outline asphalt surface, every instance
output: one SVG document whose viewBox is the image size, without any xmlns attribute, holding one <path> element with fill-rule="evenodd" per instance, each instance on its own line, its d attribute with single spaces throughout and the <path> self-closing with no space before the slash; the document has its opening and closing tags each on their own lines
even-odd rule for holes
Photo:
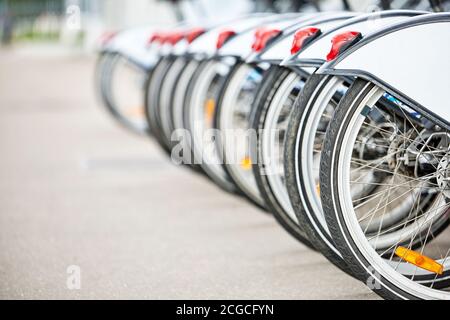
<svg viewBox="0 0 450 320">
<path fill-rule="evenodd" d="M 0 50 L 0 299 L 291 299 L 371 299 L 376 298 L 364 285 L 342 273 L 319 254 L 308 249 L 291 238 L 271 217 L 240 198 L 224 193 L 203 177 L 183 168 L 174 166 L 150 139 L 133 135 L 117 125 L 104 111 L 95 98 L 93 80 L 94 58 L 29 50 Z M 68 266 L 78 266 L 81 273 L 67 274 Z M 73 284 L 81 279 L 81 288 L 73 290 Z"/>
</svg>

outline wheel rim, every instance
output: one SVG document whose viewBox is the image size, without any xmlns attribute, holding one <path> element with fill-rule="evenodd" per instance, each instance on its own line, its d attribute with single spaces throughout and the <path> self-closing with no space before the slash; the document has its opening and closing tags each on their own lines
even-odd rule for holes
<svg viewBox="0 0 450 320">
<path fill-rule="evenodd" d="M 186 96 L 186 92 L 190 81 L 198 66 L 198 62 L 194 60 L 190 60 L 187 64 L 179 79 L 178 83 L 175 89 L 174 99 L 172 109 L 173 107 L 172 115 L 173 127 L 174 125 L 176 139 L 182 139 L 185 132 L 180 132 L 185 129 L 184 118 L 184 105 Z M 188 148 L 191 148 L 191 142 L 189 138 L 184 141 L 186 141 Z"/>
<path fill-rule="evenodd" d="M 352 129 L 344 131 L 341 151 L 338 158 L 338 163 L 342 168 L 337 175 L 337 191 L 345 225 L 358 250 L 364 257 L 372 268 L 385 279 L 404 291 L 421 298 L 450 299 L 450 293 L 446 289 L 440 290 L 431 288 L 447 279 L 450 268 L 448 241 L 448 230 L 440 234 L 441 225 L 448 221 L 448 198 L 442 203 L 442 198 L 433 193 L 437 192 L 441 194 L 448 190 L 432 185 L 434 169 L 436 174 L 442 171 L 422 165 L 423 175 L 412 178 L 408 162 L 408 168 L 403 168 L 404 162 L 399 155 L 410 152 L 407 146 L 413 143 L 412 136 L 414 131 L 429 151 L 444 151 L 435 149 L 424 138 L 416 119 L 418 115 L 409 108 L 387 94 L 375 86 L 354 108 L 354 112 L 347 127 Z M 418 187 L 421 194 L 415 195 L 416 201 L 420 206 L 410 205 L 410 211 L 399 224 L 396 220 L 390 227 L 381 223 L 375 234 L 377 241 L 386 236 L 385 241 L 390 240 L 394 241 L 389 248 L 379 247 L 379 242 L 373 242 L 374 234 L 367 233 L 368 227 L 360 222 L 379 213 L 386 217 L 396 209 L 391 203 L 404 201 L 392 191 L 404 188 L 404 185 L 396 183 L 399 175 L 408 180 L 408 192 L 413 193 Z M 395 167 L 385 174 L 390 174 L 391 183 L 386 187 L 386 179 L 368 194 L 362 200 L 354 197 L 356 189 L 360 188 L 360 177 L 354 174 L 368 167 L 378 175 L 386 170 L 385 163 L 389 164 L 393 152 L 396 156 Z M 422 256 L 428 257 L 443 265 L 443 275 L 441 276 L 405 261 L 405 256 L 399 256 L 397 251 L 401 246 Z M 378 116 L 380 135 L 385 135 L 385 140 L 392 144 L 380 145 L 382 139 L 376 140 L 372 137 L 363 144 L 361 139 L 367 136 L 366 128 L 376 124 L 372 121 Z M 369 155 L 369 148 L 380 152 L 380 157 L 370 161 L 355 161 L 357 152 L 362 145 L 366 149 L 365 156 Z M 361 204 L 373 200 L 386 202 L 377 206 L 373 211 L 361 216 Z M 382 120 L 388 120 L 396 125 L 390 132 L 380 124 Z M 388 109 L 380 104 L 381 99 L 395 101 L 395 107 Z M 399 229 L 403 239 L 392 237 Z M 410 184 L 414 179 L 420 179 L 422 185 Z M 401 147 L 396 141 L 398 138 L 404 142 L 405 147 Z M 448 140 L 444 140 L 446 151 L 448 151 Z M 431 194 L 432 198 L 425 198 L 423 193 Z M 442 242 L 447 244 L 443 247 L 437 248 Z M 364 182 L 365 187 L 374 182 Z M 432 240 L 431 235 L 437 239 Z M 373 275 L 372 270 L 367 271 Z M 392 147 L 393 141 L 396 148 Z M 427 183 L 426 188 L 422 183 Z M 423 202 L 428 202 L 426 207 Z M 411 130 L 405 129 L 411 126 Z M 424 173 L 431 171 L 429 175 Z M 419 245 L 414 243 L 420 241 Z"/>
<path fill-rule="evenodd" d="M 295 73 L 291 73 L 277 89 L 268 108 L 267 114 L 264 120 L 263 130 L 261 136 L 261 151 L 262 161 L 268 181 L 272 191 L 285 212 L 291 220 L 298 224 L 298 220 L 295 214 L 290 201 L 284 177 L 284 148 L 285 134 L 290 113 L 291 113 L 296 98 L 299 94 L 305 82 L 300 76 Z"/>
<path fill-rule="evenodd" d="M 143 103 L 142 88 L 144 87 L 145 77 L 145 72 L 121 56 L 117 56 L 112 63 L 111 80 L 109 92 L 111 103 L 120 117 L 132 127 L 139 131 L 145 131 L 147 126 L 145 116 Z"/>
<path fill-rule="evenodd" d="M 251 166 L 244 169 L 240 166 L 241 159 L 250 158 L 254 159 L 251 154 L 236 152 L 238 150 L 250 150 L 250 148 L 246 148 L 241 145 L 237 146 L 236 143 L 247 143 L 247 137 L 243 136 L 238 139 L 230 139 L 229 134 L 231 131 L 238 132 L 234 130 L 248 130 L 250 126 L 251 109 L 256 90 L 263 77 L 264 68 L 243 64 L 237 69 L 229 83 L 221 104 L 220 127 L 223 137 L 223 151 L 228 170 L 233 179 L 240 188 L 253 200 L 262 206 L 265 203 L 261 197 Z"/>
<path fill-rule="evenodd" d="M 321 203 L 320 194 L 317 187 L 319 181 L 318 172 L 320 165 L 320 157 L 323 145 L 324 134 L 329 122 L 330 113 L 325 110 L 334 109 L 338 101 L 333 101 L 333 98 L 337 91 L 345 92 L 347 87 L 342 80 L 336 77 L 324 78 L 317 87 L 305 108 L 309 111 L 304 113 L 300 122 L 300 126 L 296 140 L 295 154 L 296 178 L 298 189 L 306 192 L 306 200 L 300 191 L 300 196 L 308 219 L 321 239 L 337 256 L 341 257 L 340 253 L 336 248 L 331 238 L 331 235 L 327 225 Z M 300 155 L 305 155 L 301 162 Z M 319 139 L 320 141 L 319 147 L 317 145 Z"/>
<path fill-rule="evenodd" d="M 159 112 L 162 130 L 165 137 L 168 142 L 170 142 L 172 133 L 171 122 L 170 118 L 171 114 L 170 110 L 172 106 L 171 105 L 171 101 L 172 93 L 175 88 L 176 81 L 179 76 L 185 65 L 184 59 L 177 59 L 172 65 L 169 70 L 161 88 L 161 100 L 159 108 Z"/>
<path fill-rule="evenodd" d="M 205 171 L 211 178 L 216 179 L 225 184 L 231 184 L 222 165 L 223 161 L 220 154 L 217 141 L 212 139 L 206 139 L 205 134 L 210 130 L 214 129 L 214 117 L 217 100 L 221 86 L 231 69 L 231 65 L 217 61 L 210 61 L 199 75 L 188 104 L 189 116 L 189 128 L 191 132 L 193 141 L 194 155 L 196 159 L 201 159 L 201 165 Z"/>
<path fill-rule="evenodd" d="M 162 132 L 161 131 L 161 125 L 157 116 L 157 110 L 155 110 L 159 107 L 160 99 L 160 95 L 161 83 L 164 76 L 167 68 L 170 63 L 167 58 L 162 58 L 154 70 L 147 87 L 148 92 L 147 105 L 146 105 L 149 124 L 155 135 L 160 136 Z"/>
</svg>

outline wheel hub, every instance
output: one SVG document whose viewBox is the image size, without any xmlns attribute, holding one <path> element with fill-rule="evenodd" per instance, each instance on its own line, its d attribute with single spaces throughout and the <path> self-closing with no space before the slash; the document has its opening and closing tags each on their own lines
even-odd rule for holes
<svg viewBox="0 0 450 320">
<path fill-rule="evenodd" d="M 437 172 L 437 177 L 436 177 L 438 185 L 444 195 L 448 198 L 450 198 L 450 154 L 447 154 L 447 155 L 443 157 L 439 164 Z"/>
</svg>

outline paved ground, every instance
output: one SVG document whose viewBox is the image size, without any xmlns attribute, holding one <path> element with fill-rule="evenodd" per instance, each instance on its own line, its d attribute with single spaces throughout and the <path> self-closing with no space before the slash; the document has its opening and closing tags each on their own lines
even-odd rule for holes
<svg viewBox="0 0 450 320">
<path fill-rule="evenodd" d="M 115 125 L 96 102 L 92 82 L 94 59 L 21 50 L 12 52 L 0 52 L 0 298 L 17 299 L 79 298 L 220 299 L 338 299 L 375 298 L 365 286 L 343 274 L 318 254 L 307 249 L 292 239 L 268 216 L 243 200 L 223 193 L 205 179 L 182 168 L 172 166 L 155 145 L 147 139 L 132 135 Z M 67 267 L 74 264 L 81 268 L 81 290 L 67 289 Z"/>
</svg>

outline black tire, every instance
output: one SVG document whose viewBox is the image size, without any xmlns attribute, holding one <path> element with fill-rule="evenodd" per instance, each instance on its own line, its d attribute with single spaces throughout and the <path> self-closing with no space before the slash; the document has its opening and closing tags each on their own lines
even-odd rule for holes
<svg viewBox="0 0 450 320">
<path fill-rule="evenodd" d="M 328 129 L 322 154 L 320 175 L 321 189 L 321 198 L 326 220 L 335 243 L 348 265 L 354 275 L 364 283 L 374 278 L 371 265 L 361 252 L 351 236 L 344 221 L 343 213 L 339 201 L 333 201 L 338 195 L 336 180 L 337 178 L 338 161 L 333 160 L 340 155 L 344 132 L 349 126 L 350 121 L 356 112 L 354 106 L 358 105 L 376 85 L 364 80 L 358 79 L 353 84 L 344 97 L 336 110 L 332 121 Z M 381 285 L 377 288 L 370 288 L 377 294 L 386 299 L 418 299 L 392 283 L 380 274 L 375 279 Z M 444 272 L 444 278 L 438 287 L 448 287 L 447 272 Z"/>
<path fill-rule="evenodd" d="M 224 84 L 219 95 L 216 111 L 214 123 L 214 128 L 218 130 L 222 131 L 222 128 L 220 127 L 221 113 L 223 101 L 229 85 L 234 75 L 238 72 L 240 67 L 246 63 L 242 62 L 237 62 L 234 67 L 231 71 Z M 226 158 L 226 154 L 224 154 L 224 160 L 223 167 L 227 174 L 235 184 L 237 188 L 237 193 L 245 198 L 253 204 L 264 211 L 269 213 L 265 205 L 261 205 L 246 193 L 242 188 L 240 184 L 234 179 L 232 174 L 227 164 Z M 220 149 L 225 150 L 221 144 Z"/>
<path fill-rule="evenodd" d="M 162 57 L 156 65 L 151 75 L 147 79 L 145 86 L 145 114 L 152 135 L 166 154 L 171 155 L 171 145 L 166 140 L 161 127 L 158 111 L 160 100 L 160 89 L 164 78 L 173 62 L 173 57 Z"/>
<path fill-rule="evenodd" d="M 175 96 L 175 92 L 177 91 L 180 84 L 180 80 L 182 76 L 185 71 L 188 64 L 189 64 L 190 60 L 185 57 L 179 57 L 179 59 L 183 59 L 184 67 L 180 70 L 179 75 L 174 83 L 173 88 L 173 93 L 170 97 L 170 104 L 169 117 L 170 121 L 169 126 L 171 132 L 173 132 L 177 129 L 180 129 L 175 127 L 174 120 L 174 112 Z M 175 142 L 171 141 L 172 142 L 172 146 L 173 148 Z"/>
<path fill-rule="evenodd" d="M 205 62 L 199 62 L 199 63 L 188 84 L 186 90 L 185 98 L 183 102 L 182 118 L 183 120 L 183 129 L 188 130 L 186 131 L 192 132 L 190 127 L 188 114 L 189 112 L 189 101 L 191 97 L 196 81 L 196 80 L 201 73 L 205 66 Z M 192 165 L 202 171 L 203 171 L 200 164 L 196 163 L 195 159 L 193 143 L 195 145 L 195 141 L 191 140 L 190 149 L 190 159 L 192 159 Z M 191 133 L 191 139 L 193 137 Z"/>
<path fill-rule="evenodd" d="M 304 180 L 296 178 L 300 175 L 297 171 L 296 159 L 300 158 L 296 146 L 303 141 L 304 136 L 312 133 L 305 132 L 305 128 L 302 126 L 301 119 L 306 116 L 305 114 L 308 110 L 307 106 L 317 90 L 320 90 L 319 86 L 323 87 L 327 76 L 317 75 L 312 75 L 306 83 L 301 94 L 296 101 L 290 120 L 286 135 L 285 148 L 285 166 L 286 182 L 291 202 L 300 225 L 302 229 L 315 248 L 321 252 L 326 258 L 344 272 L 352 276 L 353 274 L 344 259 L 331 249 L 329 244 L 334 245 L 333 241 L 331 237 L 327 236 L 327 232 L 320 227 L 320 222 L 316 219 L 314 214 L 309 215 L 308 212 L 314 212 L 313 208 L 308 202 L 308 196 L 304 191 Z M 303 207 L 305 202 L 307 208 Z M 323 237 L 327 238 L 324 241 Z"/>
<path fill-rule="evenodd" d="M 184 111 L 185 101 L 188 97 L 187 93 L 189 85 L 191 83 L 200 63 L 193 59 L 187 56 L 177 57 L 184 60 L 184 66 L 174 84 L 174 90 L 170 100 L 170 129 L 173 133 L 176 130 L 187 130 L 184 120 Z M 201 167 L 192 161 L 190 162 L 185 159 L 193 159 L 181 153 L 179 160 L 181 164 L 185 165 L 197 173 L 204 174 L 204 173 Z M 171 150 L 178 142 L 176 141 L 170 141 Z M 181 123 L 175 123 L 175 118 L 179 119 Z M 177 97 L 181 101 L 175 101 Z M 177 107 L 180 109 L 175 109 Z"/>
<path fill-rule="evenodd" d="M 261 133 L 264 128 L 265 120 L 273 98 L 280 86 L 293 71 L 282 67 L 273 67 L 268 72 L 261 85 L 255 100 L 255 116 L 251 127 L 255 130 L 257 137 L 257 149 L 259 161 L 253 165 L 253 169 L 256 180 L 261 193 L 266 202 L 267 209 L 271 212 L 278 223 L 293 237 L 310 248 L 316 250 L 311 243 L 300 225 L 290 217 L 288 213 L 284 210 L 273 191 L 267 176 L 265 167 L 261 160 L 262 156 Z"/>
<path fill-rule="evenodd" d="M 94 77 L 95 91 L 96 95 L 103 105 L 108 108 L 107 104 L 108 104 L 108 98 L 106 94 L 105 87 L 106 77 L 108 73 L 109 65 L 114 56 L 114 54 L 110 52 L 101 52 L 97 59 L 95 69 Z"/>
<path fill-rule="evenodd" d="M 171 112 L 173 100 L 173 93 L 178 83 L 178 80 L 186 65 L 183 57 L 173 57 L 172 61 L 161 81 L 160 90 L 158 97 L 158 102 L 156 105 L 155 116 L 160 126 L 161 135 L 165 145 L 169 146 L 170 151 L 175 143 L 172 140 L 173 127 L 172 124 L 172 112 Z"/>
<path fill-rule="evenodd" d="M 103 104 L 108 112 L 113 118 L 116 121 L 122 126 L 130 131 L 140 135 L 149 133 L 149 128 L 147 127 L 143 129 L 138 127 L 118 110 L 115 104 L 113 96 L 112 87 L 111 89 L 113 79 L 117 64 L 122 59 L 126 59 L 118 53 L 112 52 L 103 52 L 98 59 L 95 70 L 96 88 L 100 93 L 100 97 Z M 146 82 L 152 70 L 142 71 L 146 73 Z"/>
<path fill-rule="evenodd" d="M 183 110 L 184 128 L 191 132 L 193 129 L 190 124 L 191 101 L 190 100 L 193 95 L 198 79 L 203 76 L 203 71 L 208 67 L 212 60 L 207 60 L 200 63 L 198 67 L 194 73 L 190 82 L 187 89 Z M 210 170 L 208 164 L 202 162 L 202 163 L 198 165 L 208 178 L 222 189 L 228 192 L 233 193 L 237 193 L 237 187 L 234 182 L 229 175 L 227 171 L 223 171 L 225 172 L 226 179 L 217 176 L 214 171 Z M 228 75 L 222 79 L 219 85 L 219 92 L 217 95 L 215 100 L 218 101 L 219 97 L 218 97 L 224 86 Z M 196 141 L 192 141 L 193 145 L 191 147 L 191 159 L 195 159 L 195 153 L 194 149 Z M 190 137 L 195 137 L 192 133 Z"/>
</svg>

